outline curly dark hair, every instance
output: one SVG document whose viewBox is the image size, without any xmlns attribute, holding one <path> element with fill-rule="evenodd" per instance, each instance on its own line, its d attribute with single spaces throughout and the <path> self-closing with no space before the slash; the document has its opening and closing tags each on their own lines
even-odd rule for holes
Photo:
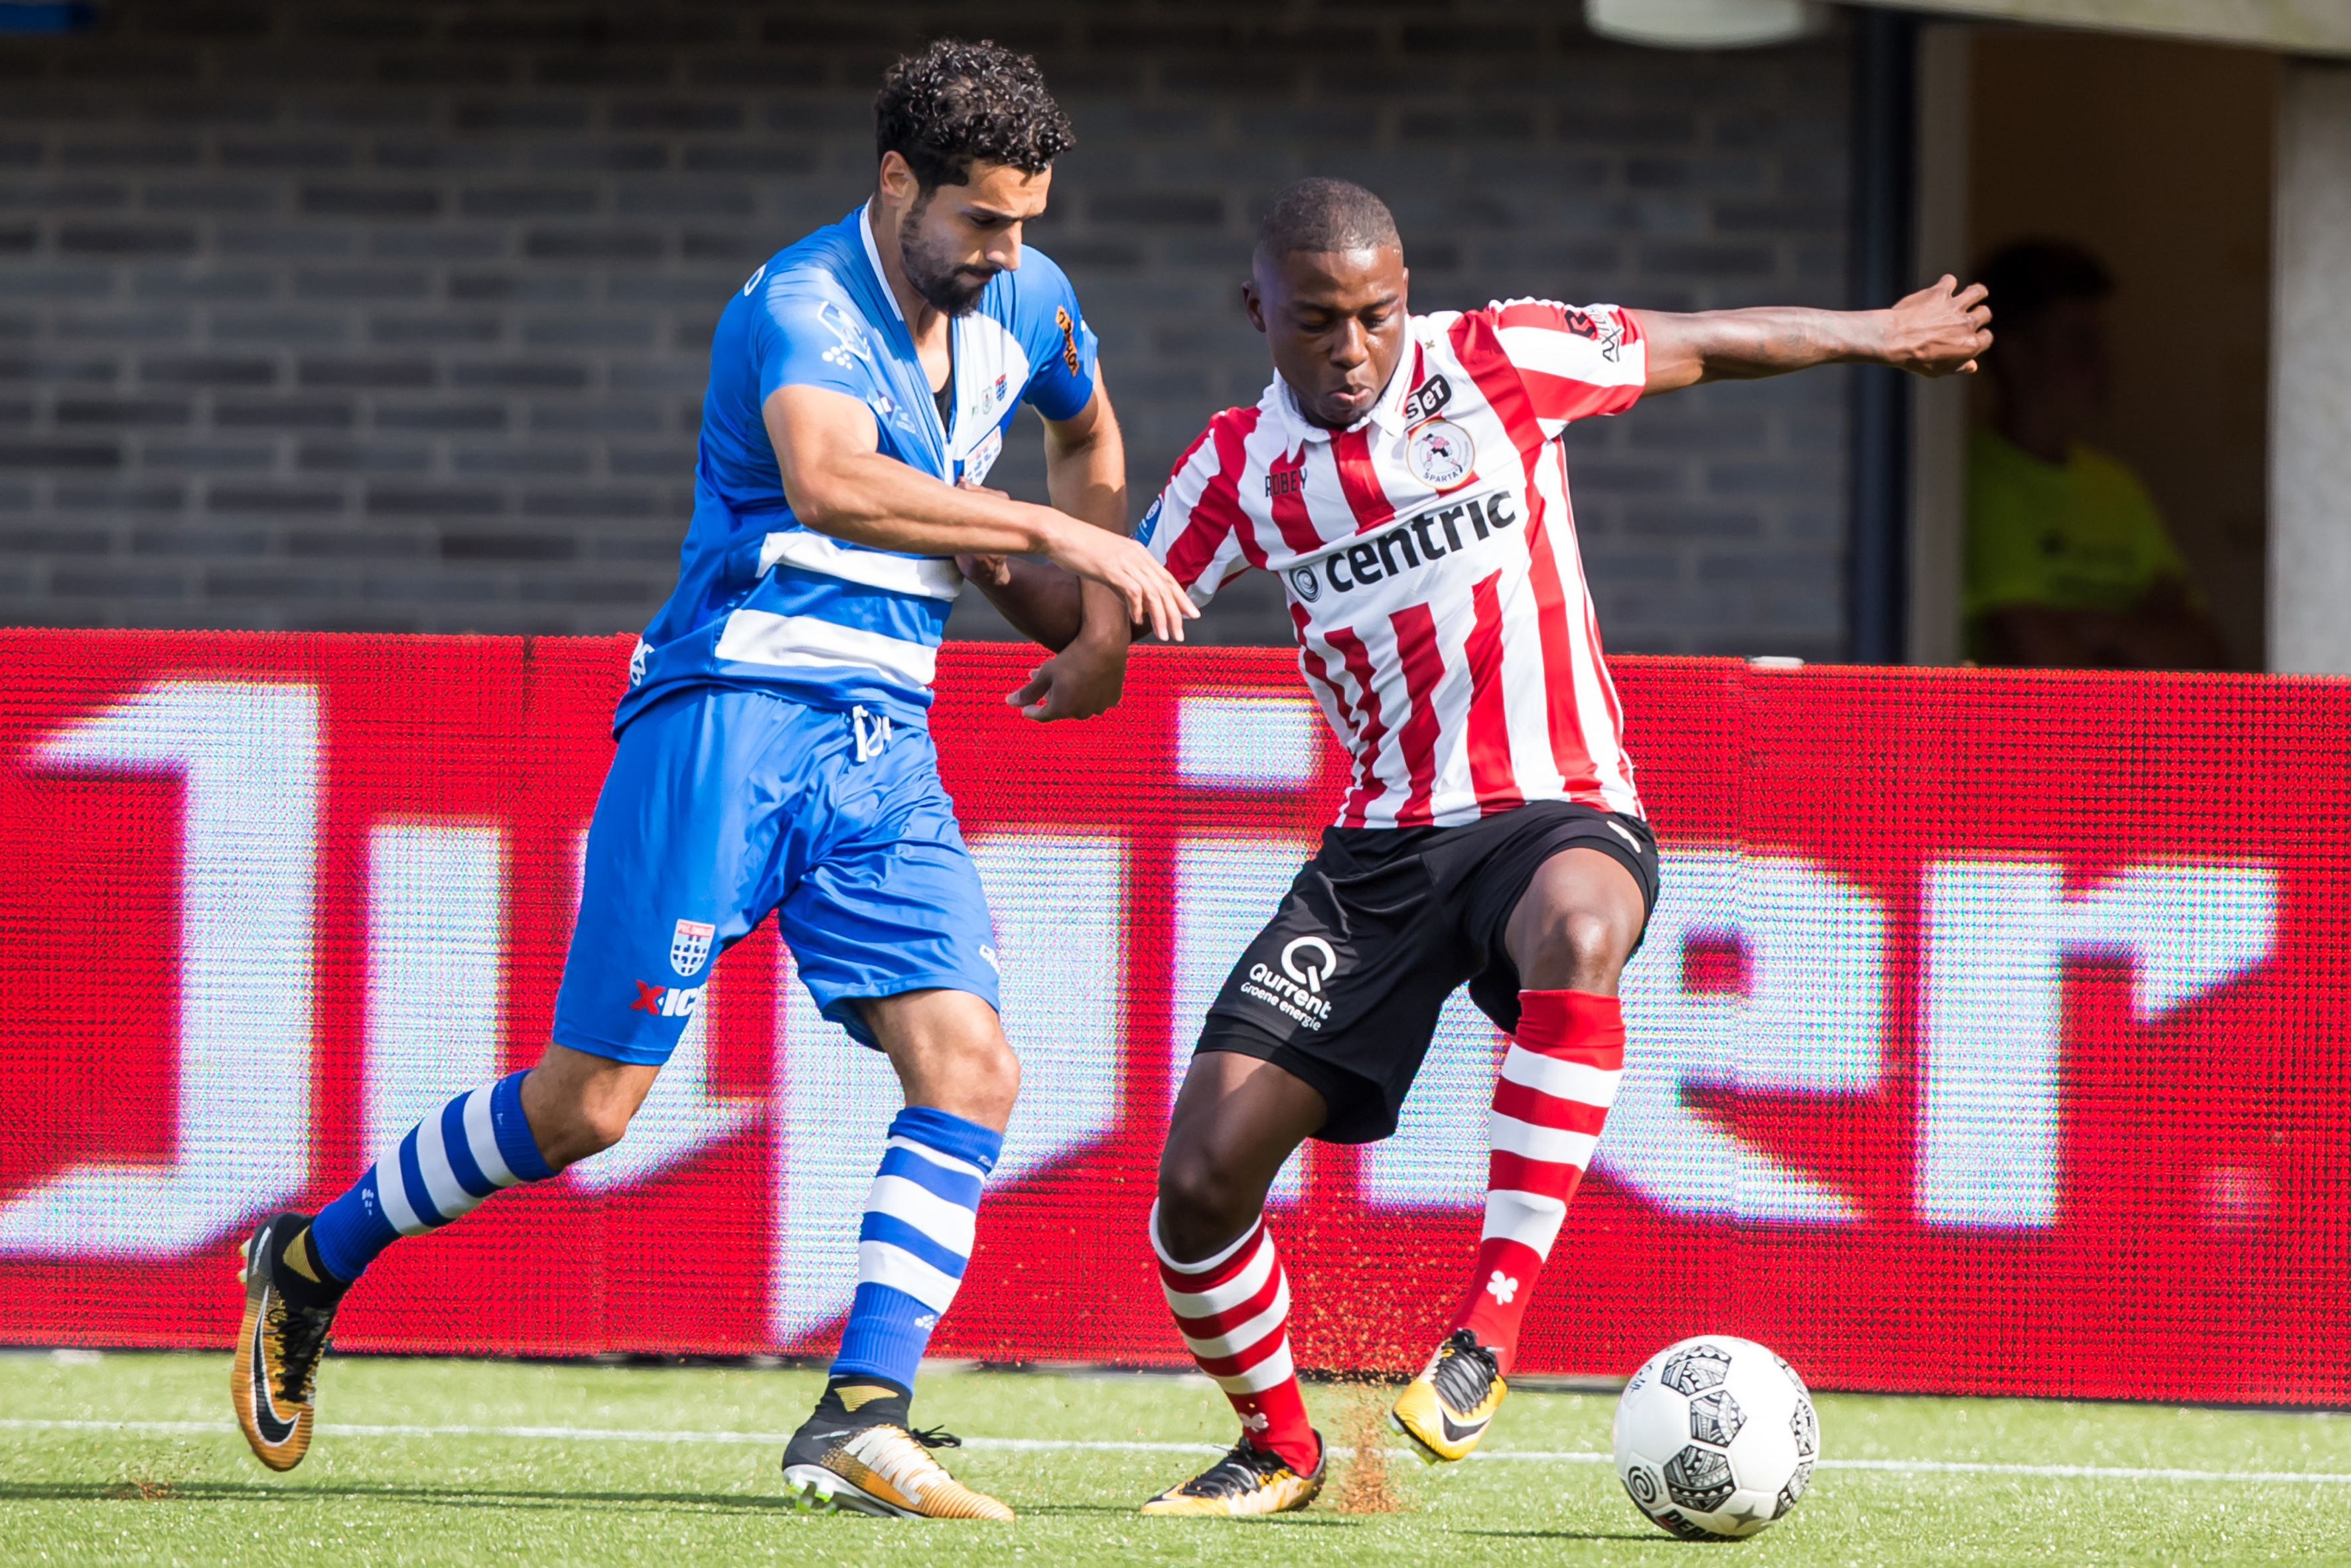
<svg viewBox="0 0 2351 1568">
<path fill-rule="evenodd" d="M 1034 58 L 984 39 L 975 44 L 943 37 L 918 54 L 902 57 L 888 69 L 875 101 L 877 156 L 894 151 L 905 159 L 925 196 L 944 183 L 967 184 L 972 164 L 977 160 L 1006 164 L 1031 174 L 1042 172 L 1076 141 L 1067 117 L 1050 95 Z"/>
</svg>

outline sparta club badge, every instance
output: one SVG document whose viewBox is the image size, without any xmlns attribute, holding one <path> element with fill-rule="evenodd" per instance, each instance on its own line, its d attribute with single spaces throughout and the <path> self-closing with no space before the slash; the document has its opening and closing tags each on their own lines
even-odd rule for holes
<svg viewBox="0 0 2351 1568">
<path fill-rule="evenodd" d="M 1407 465 L 1414 476 L 1442 494 L 1468 483 L 1474 475 L 1474 445 L 1468 434 L 1459 425 L 1442 418 L 1430 418 L 1407 432 Z"/>
</svg>

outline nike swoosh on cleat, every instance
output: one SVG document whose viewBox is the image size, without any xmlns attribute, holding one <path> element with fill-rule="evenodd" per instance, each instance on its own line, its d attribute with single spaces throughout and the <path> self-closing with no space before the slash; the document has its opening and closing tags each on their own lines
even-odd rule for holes
<svg viewBox="0 0 2351 1568">
<path fill-rule="evenodd" d="M 1440 1424 L 1444 1436 L 1448 1442 L 1459 1442 L 1479 1436 L 1490 1421 L 1480 1421 L 1466 1425 L 1458 1425 L 1440 1411 Z"/>
<path fill-rule="evenodd" d="M 266 1328 L 266 1294 L 265 1291 L 261 1311 L 256 1312 L 253 1340 L 250 1349 L 250 1376 L 255 1428 L 270 1448 L 282 1445 L 294 1435 L 298 1421 L 285 1420 L 277 1415 L 268 1385 L 266 1358 L 263 1353 L 263 1342 Z"/>
</svg>

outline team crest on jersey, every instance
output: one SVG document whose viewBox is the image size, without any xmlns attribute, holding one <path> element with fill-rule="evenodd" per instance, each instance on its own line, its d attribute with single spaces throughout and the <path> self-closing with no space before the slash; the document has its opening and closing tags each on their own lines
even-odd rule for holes
<svg viewBox="0 0 2351 1568">
<path fill-rule="evenodd" d="M 1443 418 L 1430 418 L 1413 427 L 1407 434 L 1407 465 L 1414 476 L 1441 493 L 1468 483 L 1474 474 L 1474 445 L 1466 429 Z"/>
<path fill-rule="evenodd" d="M 715 925 L 681 919 L 675 925 L 670 956 L 674 968 L 682 976 L 690 977 L 699 972 L 708 956 L 715 935 Z"/>
<path fill-rule="evenodd" d="M 996 377 L 992 386 L 984 382 L 976 387 L 967 411 L 968 418 L 978 420 L 992 417 L 1008 397 L 1008 376 L 1001 374 Z"/>
</svg>

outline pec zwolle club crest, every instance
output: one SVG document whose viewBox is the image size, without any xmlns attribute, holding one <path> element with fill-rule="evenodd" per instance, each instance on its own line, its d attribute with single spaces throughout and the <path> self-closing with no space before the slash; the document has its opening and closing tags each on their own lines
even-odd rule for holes
<svg viewBox="0 0 2351 1568">
<path fill-rule="evenodd" d="M 1414 427 L 1407 435 L 1407 464 L 1415 476 L 1441 492 L 1466 483 L 1472 476 L 1475 448 L 1466 429 L 1444 418 L 1431 418 Z"/>
<path fill-rule="evenodd" d="M 699 971 L 708 957 L 715 935 L 715 925 L 681 919 L 676 922 L 670 956 L 674 967 L 680 976 L 690 977 Z"/>
</svg>

